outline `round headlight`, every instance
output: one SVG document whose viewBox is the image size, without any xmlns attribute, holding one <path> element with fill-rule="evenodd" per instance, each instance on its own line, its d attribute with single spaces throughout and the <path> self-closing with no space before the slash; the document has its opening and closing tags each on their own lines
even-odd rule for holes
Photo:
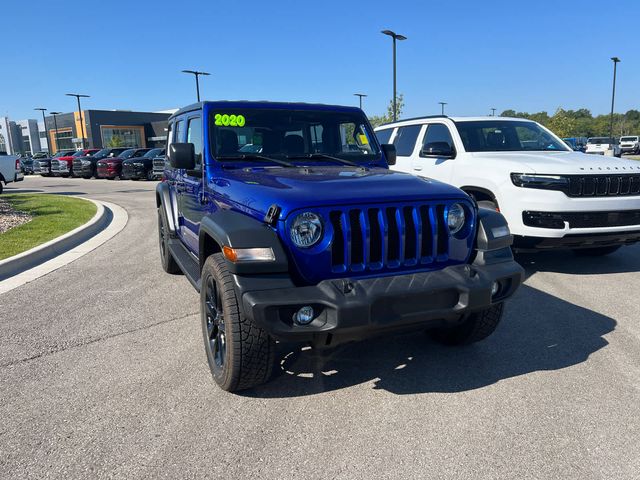
<svg viewBox="0 0 640 480">
<path fill-rule="evenodd" d="M 318 242 L 322 235 L 322 223 L 319 215 L 311 212 L 305 212 L 296 216 L 296 217 L 291 225 L 290 232 L 291 239 L 296 246 L 300 248 L 307 248 L 312 246 Z"/>
<path fill-rule="evenodd" d="M 453 203 L 449 208 L 447 216 L 447 222 L 450 233 L 454 234 L 460 231 L 463 227 L 465 223 L 465 211 L 463 207 L 457 203 Z"/>
</svg>

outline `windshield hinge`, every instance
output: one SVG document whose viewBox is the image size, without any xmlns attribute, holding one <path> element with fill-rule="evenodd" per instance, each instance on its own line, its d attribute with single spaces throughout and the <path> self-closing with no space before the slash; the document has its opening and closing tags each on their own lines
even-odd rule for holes
<svg viewBox="0 0 640 480">
<path fill-rule="evenodd" d="M 282 208 L 275 204 L 272 204 L 269 208 L 264 218 L 264 222 L 269 225 L 274 226 L 276 225 Z"/>
</svg>

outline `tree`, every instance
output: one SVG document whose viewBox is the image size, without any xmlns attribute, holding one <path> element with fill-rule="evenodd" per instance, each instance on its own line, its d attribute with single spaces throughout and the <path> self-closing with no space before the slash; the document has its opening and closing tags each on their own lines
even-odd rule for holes
<svg viewBox="0 0 640 480">
<path fill-rule="evenodd" d="M 561 108 L 558 108 L 553 116 L 548 121 L 547 127 L 557 135 L 562 138 L 572 137 L 574 135 L 576 128 L 576 123 L 574 118 Z"/>
<path fill-rule="evenodd" d="M 120 147 L 124 146 L 124 142 L 122 138 L 117 135 L 113 135 L 107 143 L 106 147 L 113 148 Z"/>
<path fill-rule="evenodd" d="M 370 122 L 374 128 L 381 125 L 392 122 L 393 120 L 393 100 L 391 100 L 388 105 L 386 114 L 381 116 L 373 116 L 369 117 Z M 400 119 L 404 106 L 404 101 L 402 92 L 396 98 L 396 118 Z"/>
</svg>

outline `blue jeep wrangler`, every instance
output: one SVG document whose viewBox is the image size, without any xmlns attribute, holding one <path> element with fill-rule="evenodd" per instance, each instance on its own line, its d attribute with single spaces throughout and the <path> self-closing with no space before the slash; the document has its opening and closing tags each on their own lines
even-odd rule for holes
<svg viewBox="0 0 640 480">
<path fill-rule="evenodd" d="M 179 110 L 169 119 L 167 167 L 156 194 L 161 263 L 166 273 L 184 273 L 200 294 L 202 330 L 208 362 L 215 382 L 226 391 L 246 389 L 270 379 L 276 340 L 308 342 L 319 348 L 372 335 L 412 329 L 430 329 L 437 339 L 448 344 L 469 344 L 491 335 L 503 314 L 503 303 L 522 283 L 523 270 L 511 257 L 511 235 L 501 214 L 478 208 L 463 191 L 446 184 L 387 169 L 395 160 L 394 145 L 379 145 L 365 114 L 358 108 L 309 104 L 257 102 L 202 102 Z"/>
</svg>

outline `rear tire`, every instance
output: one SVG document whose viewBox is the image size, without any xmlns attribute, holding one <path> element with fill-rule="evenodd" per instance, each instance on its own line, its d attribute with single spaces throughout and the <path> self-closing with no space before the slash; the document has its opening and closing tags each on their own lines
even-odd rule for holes
<svg viewBox="0 0 640 480">
<path fill-rule="evenodd" d="M 164 271 L 167 273 L 175 275 L 183 273 L 170 252 L 168 244 L 169 234 L 165 226 L 165 224 L 162 209 L 164 207 L 159 207 L 157 211 L 158 215 L 158 225 L 159 243 L 161 264 Z"/>
<path fill-rule="evenodd" d="M 503 314 L 503 303 L 499 303 L 479 312 L 469 314 L 462 324 L 447 328 L 440 328 L 430 332 L 433 338 L 440 343 L 451 346 L 467 345 L 478 342 L 486 338 L 493 333 L 500 322 Z"/>
<path fill-rule="evenodd" d="M 203 335 L 207 360 L 214 380 L 221 389 L 230 392 L 251 388 L 266 382 L 270 378 L 274 361 L 275 343 L 268 333 L 243 315 L 235 292 L 233 279 L 227 268 L 226 260 L 220 252 L 208 257 L 203 267 L 201 279 L 201 315 Z"/>
<path fill-rule="evenodd" d="M 575 249 L 572 251 L 578 256 L 592 256 L 590 257 L 603 256 L 608 255 L 618 250 L 622 245 L 616 245 L 618 246 L 600 247 L 595 248 Z"/>
</svg>

